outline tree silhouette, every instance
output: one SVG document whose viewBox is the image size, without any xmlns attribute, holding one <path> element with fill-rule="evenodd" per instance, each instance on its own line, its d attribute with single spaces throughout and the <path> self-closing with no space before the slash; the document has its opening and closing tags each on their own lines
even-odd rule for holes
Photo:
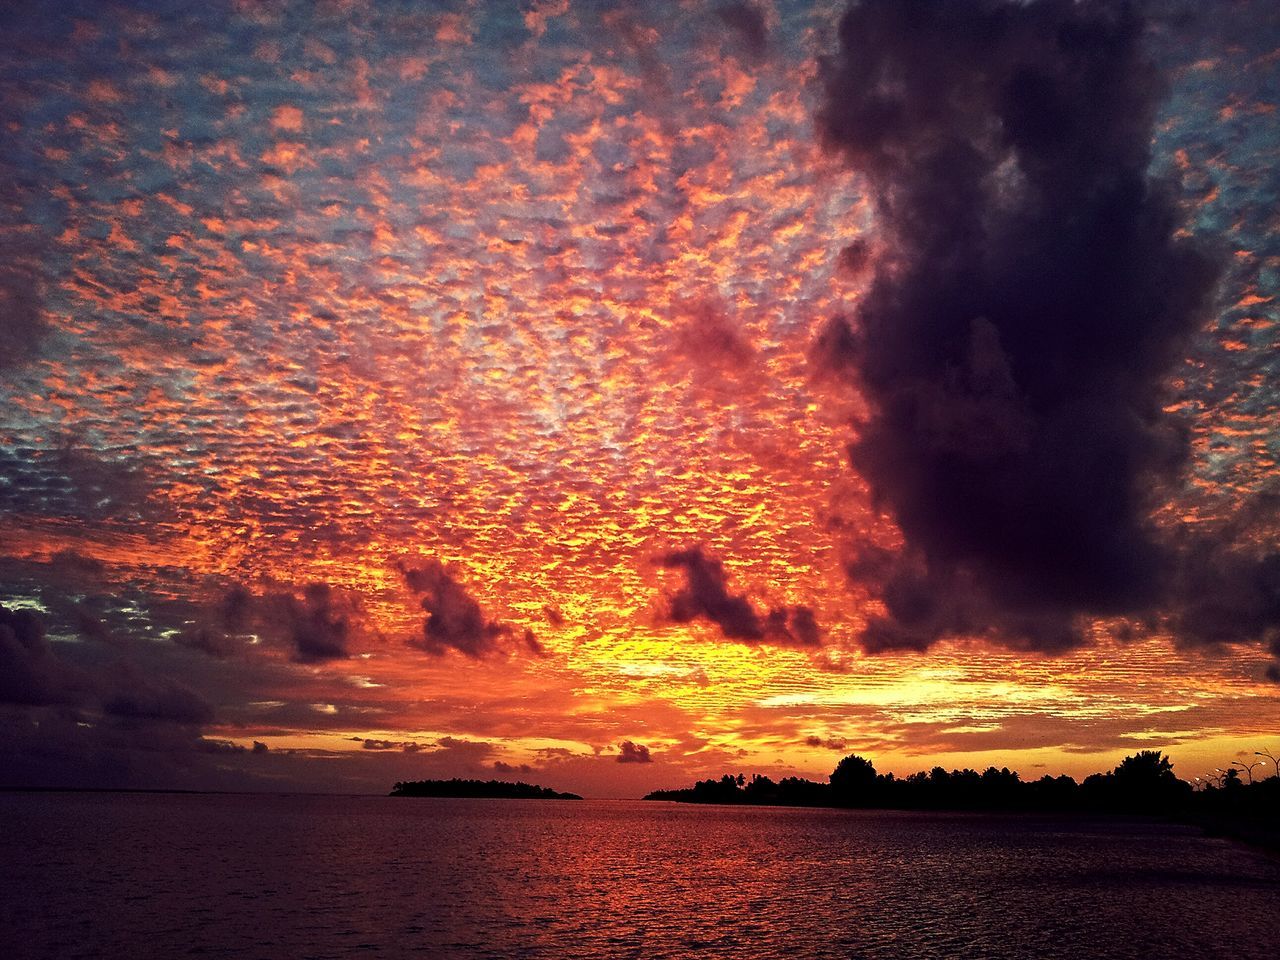
<svg viewBox="0 0 1280 960">
<path fill-rule="evenodd" d="M 833 803 L 842 806 L 870 806 L 876 790 L 877 776 L 874 766 L 869 760 L 857 755 L 849 755 L 841 760 L 829 777 Z"/>
<path fill-rule="evenodd" d="M 1173 772 L 1172 762 L 1159 751 L 1147 750 L 1125 758 L 1112 773 L 1111 788 L 1114 792 L 1112 805 L 1128 810 L 1157 812 L 1167 810 L 1179 804 L 1190 791 L 1190 786 L 1177 778 Z"/>
</svg>

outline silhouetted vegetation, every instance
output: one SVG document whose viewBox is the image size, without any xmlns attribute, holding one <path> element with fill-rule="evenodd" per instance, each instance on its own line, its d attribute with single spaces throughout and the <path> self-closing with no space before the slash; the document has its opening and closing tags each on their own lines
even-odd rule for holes
<svg viewBox="0 0 1280 960">
<path fill-rule="evenodd" d="M 1213 831 L 1276 846 L 1274 830 L 1264 818 L 1280 801 L 1280 777 L 1245 785 L 1234 770 L 1225 773 L 1220 783 L 1197 790 L 1174 775 L 1171 761 L 1159 751 L 1143 751 L 1128 757 L 1110 772 L 1094 774 L 1079 782 L 1068 775 L 1027 780 L 1007 768 L 948 770 L 938 767 L 899 778 L 890 773 L 878 774 L 870 761 L 855 754 L 842 759 L 825 783 L 790 777 L 777 782 L 757 774 L 749 780 L 741 774 L 696 782 L 691 788 L 652 791 L 645 799 L 700 803 L 932 810 L 1094 812 L 1170 816 L 1197 822 Z"/>
<path fill-rule="evenodd" d="M 426 797 L 582 800 L 577 794 L 557 792 L 548 788 L 523 782 L 514 783 L 494 780 L 484 781 L 453 778 L 449 780 L 426 780 L 395 783 L 390 796 Z"/>
</svg>

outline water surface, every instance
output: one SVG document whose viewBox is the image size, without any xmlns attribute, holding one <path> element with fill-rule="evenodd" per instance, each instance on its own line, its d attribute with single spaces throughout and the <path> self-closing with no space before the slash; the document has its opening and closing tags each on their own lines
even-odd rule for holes
<svg viewBox="0 0 1280 960">
<path fill-rule="evenodd" d="M 1273 957 L 1265 925 L 1280 915 L 1280 863 L 1257 852 L 1180 826 L 1134 821 L 1080 818 L 688 806 L 636 802 L 472 800 L 411 798 L 87 794 L 0 794 L 0 957 L 335 957 L 372 956 L 580 958 L 1050 958 Z"/>
</svg>

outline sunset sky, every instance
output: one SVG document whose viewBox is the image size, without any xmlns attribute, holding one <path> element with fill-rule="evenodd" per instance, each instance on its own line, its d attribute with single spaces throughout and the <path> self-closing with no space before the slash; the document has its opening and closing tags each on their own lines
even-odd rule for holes
<svg viewBox="0 0 1280 960">
<path fill-rule="evenodd" d="M 217 0 L 194 3 L 33 1 L 0 10 L 0 735 L 0 784 L 384 792 L 396 780 L 446 776 L 523 779 L 591 796 L 626 797 L 728 771 L 823 777 L 849 752 L 902 775 L 939 764 L 1082 776 L 1148 747 L 1167 751 L 1185 779 L 1280 744 L 1280 313 L 1280 20 L 1272 0 L 1148 3 L 1143 21 L 1108 3 L 887 0 L 836 2 Z"/>
</svg>

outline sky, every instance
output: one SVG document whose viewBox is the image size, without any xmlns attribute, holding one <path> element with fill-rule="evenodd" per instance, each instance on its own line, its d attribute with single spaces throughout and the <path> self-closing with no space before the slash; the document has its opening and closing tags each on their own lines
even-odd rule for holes
<svg viewBox="0 0 1280 960">
<path fill-rule="evenodd" d="M 728 771 L 823 778 L 847 752 L 871 757 L 880 771 L 1006 765 L 1030 777 L 1103 771 L 1137 749 L 1163 749 L 1186 779 L 1280 744 L 1279 320 L 1280 18 L 1267 0 L 1077 4 L 1063 1 L 661 2 L 34 2 L 0 11 L 0 785 L 383 792 L 396 780 L 454 776 L 527 780 L 596 797 L 630 797 Z"/>
</svg>

